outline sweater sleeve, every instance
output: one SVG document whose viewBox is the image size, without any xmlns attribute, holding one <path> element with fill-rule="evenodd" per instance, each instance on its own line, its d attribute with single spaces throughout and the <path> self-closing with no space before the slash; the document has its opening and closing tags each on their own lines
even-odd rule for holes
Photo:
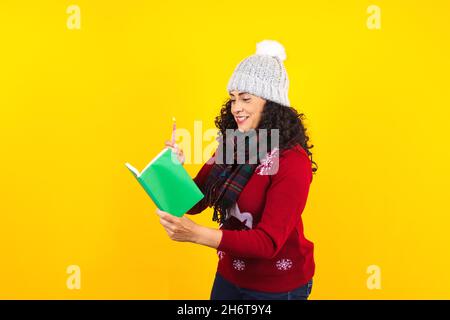
<svg viewBox="0 0 450 320">
<path fill-rule="evenodd" d="M 272 178 L 272 182 L 266 194 L 266 201 L 260 221 L 254 229 L 246 230 L 230 230 L 222 229 L 223 234 L 221 241 L 217 249 L 244 258 L 264 258 L 269 259 L 275 257 L 283 246 L 290 234 L 299 223 L 305 206 L 312 177 L 311 165 L 308 157 L 295 153 L 288 157 L 280 157 L 279 162 L 279 170 Z"/>
<path fill-rule="evenodd" d="M 215 155 L 215 152 L 211 157 L 202 167 L 199 171 L 194 179 L 193 179 L 199 188 L 205 183 L 209 173 L 214 163 L 213 159 Z M 207 205 L 205 197 L 204 197 L 195 205 L 189 210 L 185 213 L 192 215 L 200 213 L 206 209 Z"/>
</svg>

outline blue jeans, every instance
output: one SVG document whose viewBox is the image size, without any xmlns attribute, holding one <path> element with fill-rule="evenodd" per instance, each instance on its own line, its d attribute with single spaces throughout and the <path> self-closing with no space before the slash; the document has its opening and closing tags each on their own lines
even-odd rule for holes
<svg viewBox="0 0 450 320">
<path fill-rule="evenodd" d="M 216 272 L 215 278 L 210 297 L 211 300 L 307 300 L 311 292 L 313 280 L 311 279 L 308 283 L 293 290 L 286 292 L 276 293 L 257 291 L 241 288 L 223 278 L 220 274 Z"/>
</svg>

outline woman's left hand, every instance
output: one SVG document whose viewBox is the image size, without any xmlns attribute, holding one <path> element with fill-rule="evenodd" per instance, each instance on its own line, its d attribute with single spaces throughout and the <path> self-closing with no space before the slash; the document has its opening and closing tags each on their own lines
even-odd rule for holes
<svg viewBox="0 0 450 320">
<path fill-rule="evenodd" d="M 172 215 L 166 212 L 162 211 L 157 208 L 156 211 L 160 218 L 160 222 L 171 239 L 175 241 L 186 242 L 195 242 L 196 240 L 197 234 L 199 227 L 196 223 L 184 216 L 180 218 Z"/>
</svg>

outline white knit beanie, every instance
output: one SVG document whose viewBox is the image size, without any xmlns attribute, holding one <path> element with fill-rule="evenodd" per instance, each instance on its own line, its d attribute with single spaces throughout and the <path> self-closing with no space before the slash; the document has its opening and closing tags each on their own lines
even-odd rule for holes
<svg viewBox="0 0 450 320">
<path fill-rule="evenodd" d="M 288 95 L 289 81 L 283 62 L 286 58 L 285 48 L 279 42 L 272 40 L 264 40 L 256 44 L 256 53 L 246 58 L 239 63 L 235 69 L 228 83 L 227 88 L 228 92 L 235 90 L 242 92 L 247 92 L 265 99 L 273 101 L 285 106 L 290 106 Z"/>
</svg>

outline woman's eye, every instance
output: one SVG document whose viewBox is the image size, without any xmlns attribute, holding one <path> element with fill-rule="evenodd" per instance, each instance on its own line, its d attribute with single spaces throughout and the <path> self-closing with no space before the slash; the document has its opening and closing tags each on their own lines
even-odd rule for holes
<svg viewBox="0 0 450 320">
<path fill-rule="evenodd" d="M 249 98 L 245 99 L 242 99 L 246 102 L 247 102 L 251 99 Z"/>
</svg>

